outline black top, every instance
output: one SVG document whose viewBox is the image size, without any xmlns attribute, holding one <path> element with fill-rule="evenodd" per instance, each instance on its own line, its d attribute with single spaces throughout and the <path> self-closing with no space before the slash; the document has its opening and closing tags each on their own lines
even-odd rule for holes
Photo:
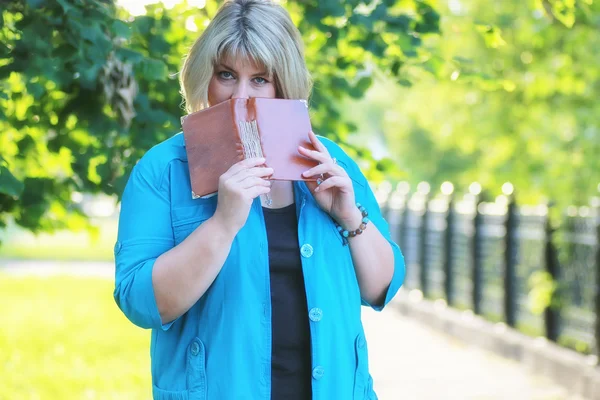
<svg viewBox="0 0 600 400">
<path fill-rule="evenodd" d="M 263 209 L 267 231 L 270 273 L 272 312 L 272 400 L 302 400 L 311 399 L 311 372 L 310 333 L 308 319 L 307 303 L 298 240 L 298 227 L 295 204 L 279 209 Z"/>
</svg>

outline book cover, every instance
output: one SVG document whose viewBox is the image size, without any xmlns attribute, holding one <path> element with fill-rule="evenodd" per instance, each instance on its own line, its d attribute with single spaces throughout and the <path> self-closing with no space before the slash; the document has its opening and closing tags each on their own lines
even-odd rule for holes
<svg viewBox="0 0 600 400">
<path fill-rule="evenodd" d="M 274 173 L 269 179 L 294 181 L 303 180 L 316 180 L 302 177 L 303 172 L 317 165 L 316 161 L 306 158 L 298 153 L 298 146 L 314 149 L 307 134 L 312 130 L 306 101 L 300 100 L 255 98 L 249 99 L 232 99 L 183 117 L 182 123 L 193 197 L 202 197 L 217 191 L 219 177 L 233 165 L 246 158 L 265 157 L 265 165 L 274 169 Z"/>
</svg>

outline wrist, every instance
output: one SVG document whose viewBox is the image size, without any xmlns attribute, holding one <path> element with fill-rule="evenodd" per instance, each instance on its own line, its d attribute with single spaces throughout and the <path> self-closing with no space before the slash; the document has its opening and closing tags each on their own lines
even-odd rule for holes
<svg viewBox="0 0 600 400">
<path fill-rule="evenodd" d="M 348 245 L 348 239 L 353 238 L 357 236 L 362 234 L 366 228 L 369 221 L 368 212 L 364 207 L 358 203 L 356 204 L 359 215 L 358 218 L 354 216 L 344 221 L 346 225 L 343 225 L 336 223 L 338 231 L 343 236 L 344 245 Z M 345 226 L 358 226 L 354 229 L 349 229 Z"/>
<path fill-rule="evenodd" d="M 349 231 L 354 230 L 358 228 L 362 222 L 363 217 L 361 211 L 355 206 L 353 213 L 347 218 L 338 220 L 338 225 L 344 229 Z"/>
<path fill-rule="evenodd" d="M 217 235 L 223 240 L 228 240 L 233 241 L 239 230 L 234 227 L 230 224 L 223 220 L 222 216 L 217 210 L 210 219 L 214 225 L 214 229 L 217 231 Z"/>
</svg>

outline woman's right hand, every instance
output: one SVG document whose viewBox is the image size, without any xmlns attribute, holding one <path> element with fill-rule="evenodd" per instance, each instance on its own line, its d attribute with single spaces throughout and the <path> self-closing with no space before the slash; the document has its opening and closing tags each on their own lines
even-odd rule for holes
<svg viewBox="0 0 600 400">
<path fill-rule="evenodd" d="M 253 158 L 246 159 L 235 164 L 219 178 L 218 199 L 218 203 L 214 216 L 223 226 L 227 230 L 234 236 L 246 223 L 253 200 L 260 195 L 270 193 L 271 182 L 264 178 L 273 174 L 273 168 L 261 167 L 265 162 L 265 158 Z"/>
</svg>

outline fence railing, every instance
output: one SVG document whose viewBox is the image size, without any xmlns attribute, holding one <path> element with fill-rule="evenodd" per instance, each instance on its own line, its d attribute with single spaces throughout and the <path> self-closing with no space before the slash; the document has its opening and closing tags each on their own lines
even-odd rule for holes
<svg viewBox="0 0 600 400">
<path fill-rule="evenodd" d="M 427 183 L 421 183 L 413 193 L 405 182 L 394 188 L 388 183 L 377 186 L 376 194 L 389 223 L 392 235 L 403 251 L 407 267 L 406 288 L 420 290 L 426 298 L 443 299 L 451 306 L 470 310 L 493 321 L 503 321 L 508 325 L 532 336 L 544 336 L 553 341 L 587 354 L 599 354 L 600 345 L 600 198 L 593 198 L 588 207 L 570 207 L 563 215 L 557 229 L 550 221 L 548 205 L 528 206 L 517 204 L 510 183 L 503 186 L 503 194 L 492 201 L 482 201 L 480 185 L 472 184 L 469 191 L 459 199 L 450 183 L 444 183 L 438 195 L 433 196 Z"/>
</svg>

